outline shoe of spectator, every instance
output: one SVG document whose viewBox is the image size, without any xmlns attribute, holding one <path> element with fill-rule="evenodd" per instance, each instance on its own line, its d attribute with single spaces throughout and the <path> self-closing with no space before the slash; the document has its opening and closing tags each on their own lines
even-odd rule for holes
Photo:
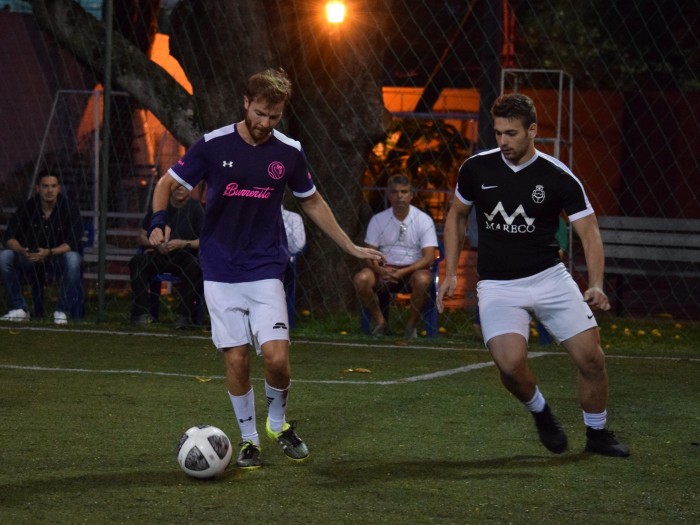
<svg viewBox="0 0 700 525">
<path fill-rule="evenodd" d="M 30 318 L 30 314 L 26 311 L 22 309 L 13 309 L 6 314 L 0 318 L 1 321 L 10 321 L 15 322 L 28 321 Z"/>
<path fill-rule="evenodd" d="M 387 327 L 386 323 L 384 324 L 379 324 L 375 326 L 371 332 L 371 335 L 375 337 L 380 337 L 385 336 L 387 331 Z"/>
<path fill-rule="evenodd" d="M 61 325 L 69 324 L 68 323 L 68 319 L 66 313 L 58 310 L 53 313 L 54 324 Z"/>
<path fill-rule="evenodd" d="M 191 324 L 189 317 L 181 314 L 176 314 L 174 322 L 175 329 L 180 330 L 184 330 L 188 328 Z"/>
<path fill-rule="evenodd" d="M 134 318 L 132 321 L 133 324 L 141 326 L 147 326 L 153 323 L 154 321 L 153 317 L 150 314 L 146 313 L 147 314 L 142 314 Z"/>
<path fill-rule="evenodd" d="M 413 327 L 415 328 L 406 328 L 405 332 L 404 333 L 404 338 L 409 339 L 414 339 L 418 337 L 417 330 L 417 328 Z"/>
</svg>

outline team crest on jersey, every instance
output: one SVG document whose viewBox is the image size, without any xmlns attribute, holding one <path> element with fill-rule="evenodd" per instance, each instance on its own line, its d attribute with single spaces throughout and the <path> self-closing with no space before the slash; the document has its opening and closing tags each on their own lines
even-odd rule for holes
<svg viewBox="0 0 700 525">
<path fill-rule="evenodd" d="M 533 191 L 532 194 L 532 198 L 534 202 L 538 204 L 543 202 L 545 198 L 545 193 L 542 185 L 536 185 L 536 187 Z"/>
<path fill-rule="evenodd" d="M 284 176 L 285 170 L 284 166 L 281 162 L 277 161 L 272 161 L 268 166 L 268 175 L 275 180 L 279 180 Z"/>
</svg>

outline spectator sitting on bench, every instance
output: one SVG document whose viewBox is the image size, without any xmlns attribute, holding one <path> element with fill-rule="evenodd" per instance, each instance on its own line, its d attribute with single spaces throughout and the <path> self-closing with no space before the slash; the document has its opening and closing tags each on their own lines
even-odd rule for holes
<svg viewBox="0 0 700 525">
<path fill-rule="evenodd" d="M 378 250 L 384 254 L 387 262 L 383 266 L 374 261 L 367 260 L 367 267 L 358 272 L 353 279 L 355 288 L 362 305 L 374 321 L 375 325 L 371 333 L 375 336 L 385 335 L 387 331 L 387 322 L 380 308 L 377 294 L 390 293 L 398 293 L 411 290 L 411 306 L 405 328 L 405 337 L 410 338 L 416 337 L 417 331 L 416 326 L 429 300 L 428 291 L 433 278 L 431 267 L 435 258 L 435 250 L 438 246 L 435 224 L 430 216 L 410 204 L 413 197 L 413 191 L 409 178 L 403 175 L 393 175 L 387 182 L 387 197 L 391 207 L 372 216 L 364 239 L 367 246 Z"/>
<path fill-rule="evenodd" d="M 150 311 L 150 285 L 153 278 L 162 273 L 169 273 L 179 278 L 180 282 L 177 287 L 180 294 L 180 300 L 175 318 L 175 327 L 181 330 L 193 324 L 193 310 L 202 281 L 202 274 L 198 258 L 199 236 L 204 213 L 201 203 L 191 198 L 187 189 L 180 184 L 171 193 L 167 213 L 166 237 L 169 239 L 154 249 L 148 240 L 147 229 L 150 224 L 152 211 L 144 217 L 143 228 L 139 237 L 139 244 L 143 251 L 132 258 L 129 263 L 133 296 L 133 304 L 131 318 L 133 324 L 146 325 L 154 321 Z"/>
<path fill-rule="evenodd" d="M 36 187 L 36 195 L 19 208 L 11 218 L 4 237 L 5 250 L 0 251 L 0 272 L 7 296 L 9 312 L 0 319 L 4 321 L 27 321 L 30 317 L 26 300 L 22 294 L 21 277 L 34 274 L 35 278 L 47 269 L 60 277 L 60 285 L 58 303 L 53 315 L 54 324 L 67 324 L 68 316 L 81 296 L 81 256 L 79 251 L 83 232 L 82 221 L 79 208 L 61 195 L 61 185 L 57 174 L 46 170 L 39 175 Z"/>
</svg>

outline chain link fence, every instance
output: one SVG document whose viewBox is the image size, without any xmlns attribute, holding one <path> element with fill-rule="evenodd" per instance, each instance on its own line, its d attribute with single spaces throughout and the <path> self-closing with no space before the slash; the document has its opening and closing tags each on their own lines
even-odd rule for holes
<svg viewBox="0 0 700 525">
<path fill-rule="evenodd" d="M 407 172 L 417 190 L 413 204 L 432 215 L 439 234 L 451 201 L 459 165 L 477 150 L 496 145 L 488 114 L 491 103 L 500 92 L 521 91 L 534 98 L 539 114 L 538 148 L 565 161 L 583 182 L 598 216 L 668 219 L 667 226 L 637 231 L 637 254 L 624 262 L 610 260 L 610 267 L 626 267 L 622 274 L 611 274 L 608 287 L 619 313 L 626 315 L 669 315 L 690 320 L 700 318 L 699 228 L 700 214 L 700 129 L 696 108 L 700 102 L 700 4 L 697 0 L 628 2 L 555 0 L 442 0 L 347 1 L 345 20 L 333 25 L 324 18 L 325 0 L 166 1 L 112 2 L 109 12 L 101 2 L 0 1 L 0 67 L 9 72 L 0 88 L 4 126 L 0 143 L 1 227 L 5 226 L 14 209 L 31 194 L 37 172 L 49 166 L 60 170 L 68 196 L 78 202 L 94 233 L 104 216 L 106 250 L 93 252 L 107 258 L 105 281 L 94 268 L 86 268 L 87 319 L 94 318 L 98 307 L 108 308 L 108 319 L 129 321 L 128 253 L 135 243 L 154 183 L 202 131 L 241 119 L 242 83 L 250 72 L 268 66 L 283 66 L 295 81 L 295 93 L 282 130 L 302 141 L 320 189 L 348 233 L 360 244 L 370 216 L 387 206 L 383 190 L 389 175 Z M 352 285 L 352 274 L 359 269 L 307 222 L 308 247 L 295 263 L 297 327 L 309 319 L 338 315 L 359 325 L 359 306 Z M 475 302 L 475 253 L 466 245 L 460 263 L 462 289 L 439 320 L 441 325 L 466 325 Z M 110 113 L 103 115 L 106 54 L 103 21 L 112 19 L 114 31 Z M 566 263 L 583 286 L 586 278 L 580 247 L 571 236 Z M 683 238 L 669 241 L 677 260 L 652 261 L 644 258 L 679 229 L 683 225 Z M 103 175 L 109 188 L 107 209 L 101 208 L 96 187 Z M 110 127 L 108 148 L 101 143 L 104 122 Z M 108 174 L 99 164 L 105 150 L 109 155 Z M 103 306 L 95 299 L 101 292 L 111 299 Z M 284 203 L 298 212 L 291 196 Z"/>
</svg>

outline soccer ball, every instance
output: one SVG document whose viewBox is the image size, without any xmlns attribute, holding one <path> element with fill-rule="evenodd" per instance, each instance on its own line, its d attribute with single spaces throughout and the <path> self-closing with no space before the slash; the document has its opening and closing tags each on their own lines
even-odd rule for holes
<svg viewBox="0 0 700 525">
<path fill-rule="evenodd" d="M 229 439 L 223 431 L 216 427 L 209 425 L 199 425 L 188 429 L 180 439 L 177 446 L 177 461 L 184 472 L 190 476 L 202 479 L 211 478 L 223 473 L 228 466 L 232 456 L 232 447 Z"/>
</svg>

